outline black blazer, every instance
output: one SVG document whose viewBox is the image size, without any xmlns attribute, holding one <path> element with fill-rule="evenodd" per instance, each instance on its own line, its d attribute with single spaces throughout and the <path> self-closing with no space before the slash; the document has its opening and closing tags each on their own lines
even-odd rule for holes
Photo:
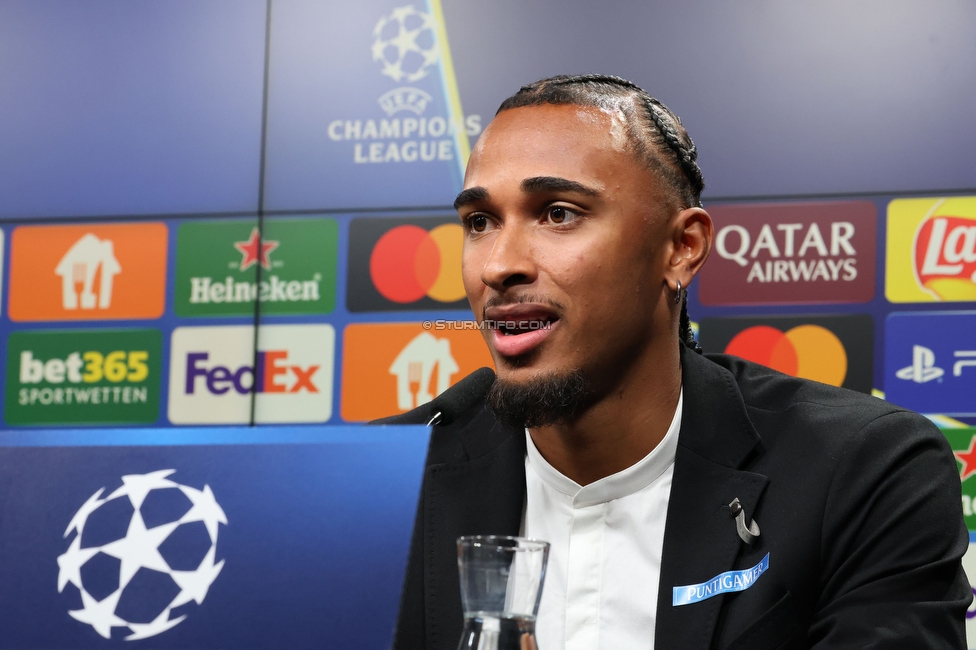
<svg viewBox="0 0 976 650">
<path fill-rule="evenodd" d="M 968 533 L 962 518 L 959 472 L 943 434 L 925 418 L 879 399 L 791 377 L 724 354 L 701 356 L 682 348 L 684 404 L 665 532 L 658 604 L 655 643 L 657 650 L 840 648 L 966 648 L 964 622 L 971 591 L 959 560 L 968 547 Z M 399 649 L 456 650 L 463 622 L 456 557 L 456 537 L 474 534 L 518 535 L 525 497 L 524 432 L 501 426 L 481 401 L 448 426 L 434 427 L 405 583 L 395 645 Z M 756 566 L 768 552 L 769 568 L 748 590 L 672 607 L 672 587 L 702 583 L 726 571 Z M 740 540 L 729 505 L 736 497 L 761 529 L 761 537 L 751 546 Z M 377 424 L 426 423 L 429 404 Z"/>
</svg>

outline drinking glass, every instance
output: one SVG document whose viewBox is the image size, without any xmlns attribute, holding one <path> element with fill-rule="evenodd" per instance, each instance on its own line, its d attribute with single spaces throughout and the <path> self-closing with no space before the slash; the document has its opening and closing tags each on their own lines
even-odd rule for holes
<svg viewBox="0 0 976 650">
<path fill-rule="evenodd" d="M 492 536 L 463 536 L 457 539 L 461 594 L 465 620 L 459 650 L 537 650 L 535 635 L 535 623 L 543 586 L 549 550 L 549 542 L 516 537 Z"/>
</svg>

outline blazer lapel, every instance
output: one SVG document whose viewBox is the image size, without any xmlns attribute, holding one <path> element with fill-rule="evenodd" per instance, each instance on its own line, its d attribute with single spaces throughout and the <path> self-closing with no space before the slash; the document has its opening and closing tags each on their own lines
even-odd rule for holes
<svg viewBox="0 0 976 650">
<path fill-rule="evenodd" d="M 427 649 L 455 650 L 462 631 L 463 617 L 456 557 L 456 539 L 462 535 L 519 535 L 525 494 L 524 437 L 520 432 L 504 429 L 486 414 L 478 418 L 458 434 L 469 458 L 460 462 L 435 465 L 428 468 L 424 488 L 424 564 Z"/>
<path fill-rule="evenodd" d="M 732 568 L 745 543 L 739 538 L 729 504 L 737 497 L 750 520 L 769 481 L 765 476 L 737 469 L 762 450 L 759 437 L 749 420 L 733 377 L 729 372 L 696 354 L 682 349 L 684 404 L 664 538 L 656 630 L 656 647 L 660 649 L 696 650 L 710 647 L 725 596 L 719 595 L 688 605 L 672 606 L 673 587 L 703 583 Z"/>
</svg>

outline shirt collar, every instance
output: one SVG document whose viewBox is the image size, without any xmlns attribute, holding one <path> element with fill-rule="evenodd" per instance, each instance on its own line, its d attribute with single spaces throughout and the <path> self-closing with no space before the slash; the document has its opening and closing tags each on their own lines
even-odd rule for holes
<svg viewBox="0 0 976 650">
<path fill-rule="evenodd" d="M 630 467 L 585 486 L 581 486 L 555 469 L 543 457 L 534 444 L 527 428 L 525 432 L 528 464 L 544 482 L 554 489 L 573 498 L 573 507 L 586 507 L 624 497 L 638 492 L 658 479 L 674 462 L 680 427 L 683 399 L 683 387 L 679 392 L 679 397 L 671 423 L 665 436 L 649 454 Z"/>
</svg>

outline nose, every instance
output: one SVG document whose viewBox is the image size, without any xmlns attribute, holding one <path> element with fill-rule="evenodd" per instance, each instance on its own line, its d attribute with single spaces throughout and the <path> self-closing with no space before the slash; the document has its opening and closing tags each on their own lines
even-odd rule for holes
<svg viewBox="0 0 976 650">
<path fill-rule="evenodd" d="M 529 227 L 510 219 L 498 232 L 493 239 L 491 248 L 482 270 L 481 279 L 485 285 L 500 292 L 514 286 L 533 283 L 537 275 L 537 270 L 533 259 Z"/>
</svg>

